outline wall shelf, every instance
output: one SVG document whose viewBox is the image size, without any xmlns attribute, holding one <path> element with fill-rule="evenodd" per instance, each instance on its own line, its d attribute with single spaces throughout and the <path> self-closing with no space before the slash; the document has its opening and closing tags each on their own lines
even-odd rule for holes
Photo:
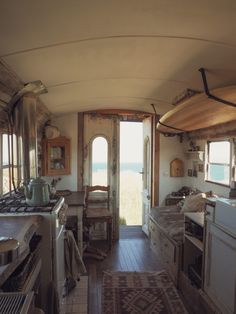
<svg viewBox="0 0 236 314">
<path fill-rule="evenodd" d="M 58 138 L 50 139 L 44 139 L 42 143 L 43 145 L 43 175 L 46 176 L 63 175 L 70 174 L 70 140 L 64 137 L 56 137 Z"/>
<path fill-rule="evenodd" d="M 202 161 L 203 163 L 204 159 L 204 151 L 189 151 L 185 152 L 185 154 L 187 159 Z"/>
</svg>

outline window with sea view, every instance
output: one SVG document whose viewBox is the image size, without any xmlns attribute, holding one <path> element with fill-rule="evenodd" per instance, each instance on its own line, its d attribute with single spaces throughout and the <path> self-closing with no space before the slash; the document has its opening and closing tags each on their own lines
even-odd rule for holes
<svg viewBox="0 0 236 314">
<path fill-rule="evenodd" d="M 230 145 L 231 145 L 230 141 L 211 141 L 213 142 L 208 142 L 208 165 L 207 180 L 221 184 L 228 185 L 230 184 L 230 151 L 231 153 Z"/>
<path fill-rule="evenodd" d="M 92 185 L 102 185 L 106 186 L 108 183 L 108 145 L 107 141 L 104 137 L 100 136 L 94 139 L 92 143 Z"/>
</svg>

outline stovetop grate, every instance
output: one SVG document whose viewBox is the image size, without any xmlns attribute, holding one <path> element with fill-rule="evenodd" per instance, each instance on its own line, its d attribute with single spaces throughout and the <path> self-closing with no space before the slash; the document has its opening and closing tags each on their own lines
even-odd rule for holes
<svg viewBox="0 0 236 314">
<path fill-rule="evenodd" d="M 21 194 L 21 195 L 8 196 L 0 199 L 0 213 L 24 213 L 31 212 L 29 213 L 47 212 L 51 212 L 58 201 L 60 199 L 58 198 L 51 199 L 49 204 L 45 206 L 31 206 L 26 203 L 25 197 Z"/>
<path fill-rule="evenodd" d="M 33 298 L 33 294 L 32 292 L 28 294 L 18 293 L 0 293 L 0 313 L 3 314 L 18 314 L 29 313 L 28 311 L 31 305 Z"/>
</svg>

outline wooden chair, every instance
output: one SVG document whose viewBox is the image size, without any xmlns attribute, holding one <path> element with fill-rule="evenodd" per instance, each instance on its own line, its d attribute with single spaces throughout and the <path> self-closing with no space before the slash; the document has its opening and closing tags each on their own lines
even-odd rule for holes
<svg viewBox="0 0 236 314">
<path fill-rule="evenodd" d="M 104 222 L 106 223 L 107 239 L 109 250 L 111 249 L 112 245 L 112 215 L 110 211 L 110 186 L 104 186 L 96 185 L 94 186 L 86 186 L 85 189 L 86 193 L 85 200 L 84 223 L 84 226 L 89 228 L 97 223 Z M 97 248 L 94 252 L 96 251 L 105 257 L 101 250 L 100 252 Z M 90 251 L 91 253 L 91 246 Z"/>
</svg>

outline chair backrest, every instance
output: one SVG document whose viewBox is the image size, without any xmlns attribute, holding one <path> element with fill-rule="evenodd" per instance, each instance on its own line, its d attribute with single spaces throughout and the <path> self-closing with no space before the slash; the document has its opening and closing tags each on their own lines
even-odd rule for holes
<svg viewBox="0 0 236 314">
<path fill-rule="evenodd" d="M 106 186 L 96 185 L 94 186 L 86 186 L 85 189 L 86 193 L 85 198 L 85 208 L 98 208 L 103 207 L 108 209 L 109 211 L 110 203 L 110 186 Z"/>
</svg>

